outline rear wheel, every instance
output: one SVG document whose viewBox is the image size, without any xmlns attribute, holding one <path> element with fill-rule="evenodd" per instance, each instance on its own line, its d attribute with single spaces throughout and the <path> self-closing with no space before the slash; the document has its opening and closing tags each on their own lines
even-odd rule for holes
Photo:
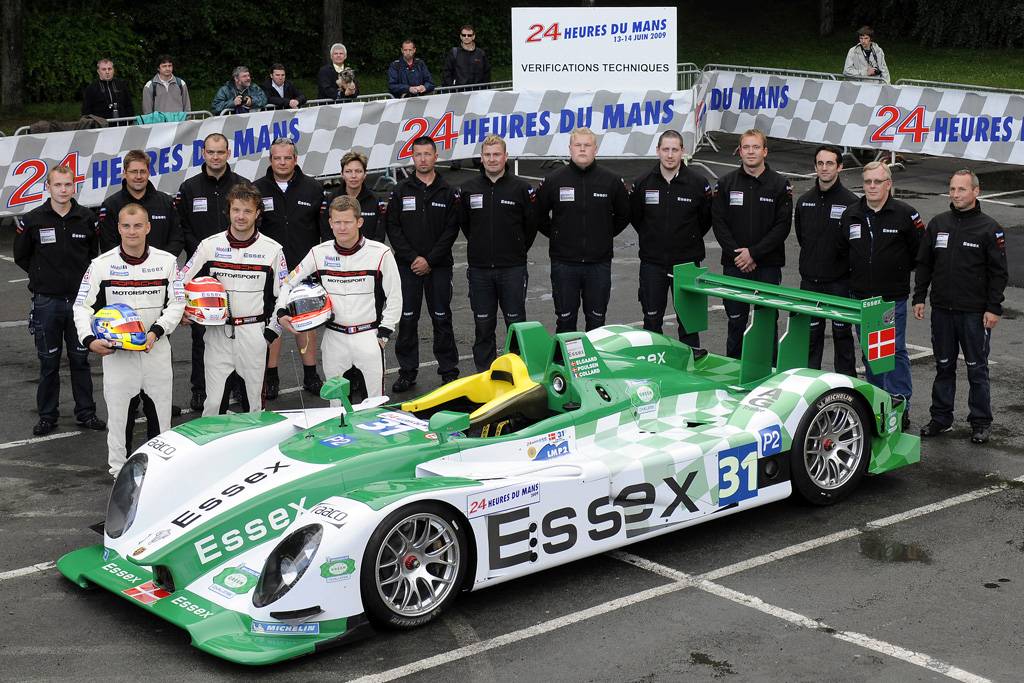
<svg viewBox="0 0 1024 683">
<path fill-rule="evenodd" d="M 854 489 L 866 470 L 870 457 L 870 425 L 857 398 L 848 390 L 834 390 L 824 394 L 813 403 L 801 420 L 795 433 L 791 454 L 792 481 L 801 496 L 813 504 L 826 505 L 834 503 L 845 497 Z"/>
<path fill-rule="evenodd" d="M 390 514 L 374 532 L 365 552 L 361 577 L 361 591 L 364 605 L 371 620 L 380 625 L 401 629 L 409 629 L 425 624 L 440 615 L 456 596 L 464 579 L 468 559 L 465 533 L 461 520 L 445 507 L 435 503 L 416 503 Z"/>
</svg>

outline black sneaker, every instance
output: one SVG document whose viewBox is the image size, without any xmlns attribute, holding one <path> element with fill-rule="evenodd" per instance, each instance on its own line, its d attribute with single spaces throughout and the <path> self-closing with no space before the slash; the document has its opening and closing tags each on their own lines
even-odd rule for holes
<svg viewBox="0 0 1024 683">
<path fill-rule="evenodd" d="M 973 426 L 972 431 L 971 442 L 975 444 L 983 444 L 989 442 L 990 438 L 990 430 L 988 427 L 978 426 Z"/>
<path fill-rule="evenodd" d="M 943 433 L 949 432 L 953 429 L 951 425 L 945 426 L 932 419 L 925 426 L 921 428 L 920 433 L 921 437 L 933 437 Z"/>
<path fill-rule="evenodd" d="M 452 171 L 456 171 L 461 170 L 462 166 L 460 162 L 458 161 L 452 161 L 450 164 L 450 170 Z"/>
<path fill-rule="evenodd" d="M 190 409 L 195 412 L 202 412 L 204 408 L 206 396 L 201 392 L 193 391 L 190 403 Z"/>
<path fill-rule="evenodd" d="M 182 411 L 182 407 L 176 404 L 172 404 L 171 413 L 173 417 L 177 417 L 181 415 Z"/>
<path fill-rule="evenodd" d="M 403 393 L 408 391 L 416 384 L 416 380 L 413 378 L 400 376 L 398 380 L 393 385 L 391 390 L 395 393 Z"/>
<path fill-rule="evenodd" d="M 33 428 L 33 435 L 40 436 L 48 434 L 56 428 L 56 423 L 45 419 L 40 419 L 37 424 Z"/>
<path fill-rule="evenodd" d="M 459 370 L 455 368 L 455 370 L 442 374 L 441 377 L 442 384 L 446 384 L 451 382 L 459 378 Z"/>
<path fill-rule="evenodd" d="M 317 373 L 313 375 L 313 376 L 303 383 L 303 389 L 308 392 L 313 394 L 319 396 L 321 388 L 323 387 L 324 383 Z"/>
<path fill-rule="evenodd" d="M 275 379 L 268 379 L 265 388 L 265 398 L 268 400 L 272 400 L 278 398 L 280 389 L 279 388 L 279 380 Z"/>
<path fill-rule="evenodd" d="M 906 433 L 910 430 L 911 422 L 910 416 L 908 410 L 905 410 L 902 416 L 902 432 Z"/>
<path fill-rule="evenodd" d="M 81 420 L 77 421 L 77 424 L 82 427 L 92 430 L 99 431 L 106 429 L 106 423 L 94 415 L 85 420 Z"/>
</svg>

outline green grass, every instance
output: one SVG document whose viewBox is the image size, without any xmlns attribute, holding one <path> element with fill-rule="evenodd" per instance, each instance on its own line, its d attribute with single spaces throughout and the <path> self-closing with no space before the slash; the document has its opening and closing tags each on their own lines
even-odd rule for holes
<svg viewBox="0 0 1024 683">
<path fill-rule="evenodd" d="M 700 26 L 699 39 L 691 38 L 699 32 L 687 31 L 678 55 L 680 61 L 696 63 L 699 68 L 711 63 L 768 67 L 834 73 L 841 73 L 847 51 L 856 43 L 853 31 L 842 31 L 840 36 L 823 38 L 813 35 L 814 16 L 794 16 L 795 28 L 789 32 L 790 38 L 779 40 L 757 40 L 734 24 L 726 26 L 719 17 L 717 27 L 710 14 L 706 17 L 692 16 L 687 19 L 688 27 Z M 909 41 L 890 40 L 880 36 L 877 41 L 885 51 L 893 82 L 905 78 L 1024 90 L 1024 50 L 972 50 L 922 47 Z M 80 101 L 29 104 L 18 114 L 0 112 L 0 129 L 9 135 L 17 128 L 41 120 L 77 120 L 80 115 Z M 207 109 L 220 85 L 204 87 L 189 83 L 190 95 L 194 109 Z M 362 94 L 386 92 L 385 74 L 359 73 Z M 316 93 L 315 77 L 295 79 L 297 84 L 312 100 Z M 511 79 L 511 67 L 495 67 L 494 79 Z M 136 99 L 136 111 L 141 113 L 141 105 Z"/>
</svg>

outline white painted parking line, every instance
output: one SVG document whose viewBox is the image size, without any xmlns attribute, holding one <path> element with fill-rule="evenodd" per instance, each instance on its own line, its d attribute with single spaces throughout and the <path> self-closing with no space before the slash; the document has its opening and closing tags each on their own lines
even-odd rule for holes
<svg viewBox="0 0 1024 683">
<path fill-rule="evenodd" d="M 53 463 L 49 462 L 25 460 L 5 460 L 0 463 L 6 466 L 19 467 L 26 467 L 53 470 L 57 470 L 73 472 L 100 472 L 100 466 L 93 466 Z M 105 462 L 102 470 L 106 472 Z"/>
<path fill-rule="evenodd" d="M 54 562 L 45 562 L 23 568 L 2 572 L 0 572 L 0 581 L 27 575 L 44 571 L 54 568 L 56 566 Z"/>
<path fill-rule="evenodd" d="M 27 326 L 28 324 L 28 320 L 17 320 L 13 321 L 6 321 L 0 322 L 0 328 L 5 328 Z"/>
<path fill-rule="evenodd" d="M 473 644 L 462 647 L 376 674 L 355 679 L 350 683 L 385 683 L 419 672 L 431 669 L 537 636 L 655 598 L 687 588 L 690 584 L 676 582 L 666 584 L 597 605 L 593 607 L 560 617 L 517 631 L 512 632 Z"/>
<path fill-rule="evenodd" d="M 898 659 L 967 683 L 987 683 L 989 680 L 922 653 L 914 652 L 863 634 L 835 629 L 822 622 L 765 602 L 759 598 L 730 589 L 708 580 L 704 576 L 696 577 L 628 553 L 617 551 L 609 555 L 624 562 L 655 573 L 680 583 L 687 583 L 700 590 L 748 607 L 798 626 L 824 633 L 884 655 Z M 832 542 L 857 534 L 841 533 L 824 538 Z M 827 543 L 814 543 L 812 547 L 820 547 Z M 762 557 L 772 557 L 773 553 Z"/>
<path fill-rule="evenodd" d="M 47 441 L 72 437 L 82 434 L 81 430 L 73 432 L 63 432 L 55 434 L 8 442 L 0 444 L 0 450 L 3 450 L 25 445 L 30 445 Z"/>
<path fill-rule="evenodd" d="M 609 552 L 608 556 L 669 578 L 672 583 L 606 602 L 582 611 L 553 619 L 528 628 L 448 651 L 410 664 L 356 679 L 354 683 L 384 683 L 470 657 L 494 649 L 562 628 L 661 596 L 692 587 L 747 605 L 799 625 L 824 631 L 840 639 L 968 683 L 988 683 L 986 679 L 939 660 L 855 632 L 831 631 L 822 623 L 765 603 L 757 598 L 741 594 L 716 584 L 712 580 L 851 538 L 863 533 L 861 529 L 853 528 L 791 546 L 695 577 L 621 551 Z M 868 523 L 865 528 L 879 528 L 965 503 L 1005 490 L 1007 486 L 991 486 Z M 1024 482 L 1024 475 L 1013 481 Z"/>
</svg>

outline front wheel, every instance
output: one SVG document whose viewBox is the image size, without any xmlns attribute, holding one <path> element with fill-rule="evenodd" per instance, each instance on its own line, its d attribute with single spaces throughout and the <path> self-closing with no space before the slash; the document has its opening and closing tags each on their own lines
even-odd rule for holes
<svg viewBox="0 0 1024 683">
<path fill-rule="evenodd" d="M 375 529 L 365 552 L 361 577 L 361 595 L 369 618 L 378 625 L 401 629 L 411 629 L 422 625 L 439 616 L 455 597 L 464 579 L 468 557 L 466 535 L 460 520 L 446 508 L 436 503 L 415 503 L 392 513 Z"/>
<path fill-rule="evenodd" d="M 799 494 L 812 504 L 825 505 L 837 502 L 848 495 L 862 478 L 870 459 L 870 444 L 869 423 L 857 398 L 848 390 L 834 390 L 824 394 L 812 404 L 799 423 L 793 442 L 791 454 L 792 481 Z"/>
</svg>

